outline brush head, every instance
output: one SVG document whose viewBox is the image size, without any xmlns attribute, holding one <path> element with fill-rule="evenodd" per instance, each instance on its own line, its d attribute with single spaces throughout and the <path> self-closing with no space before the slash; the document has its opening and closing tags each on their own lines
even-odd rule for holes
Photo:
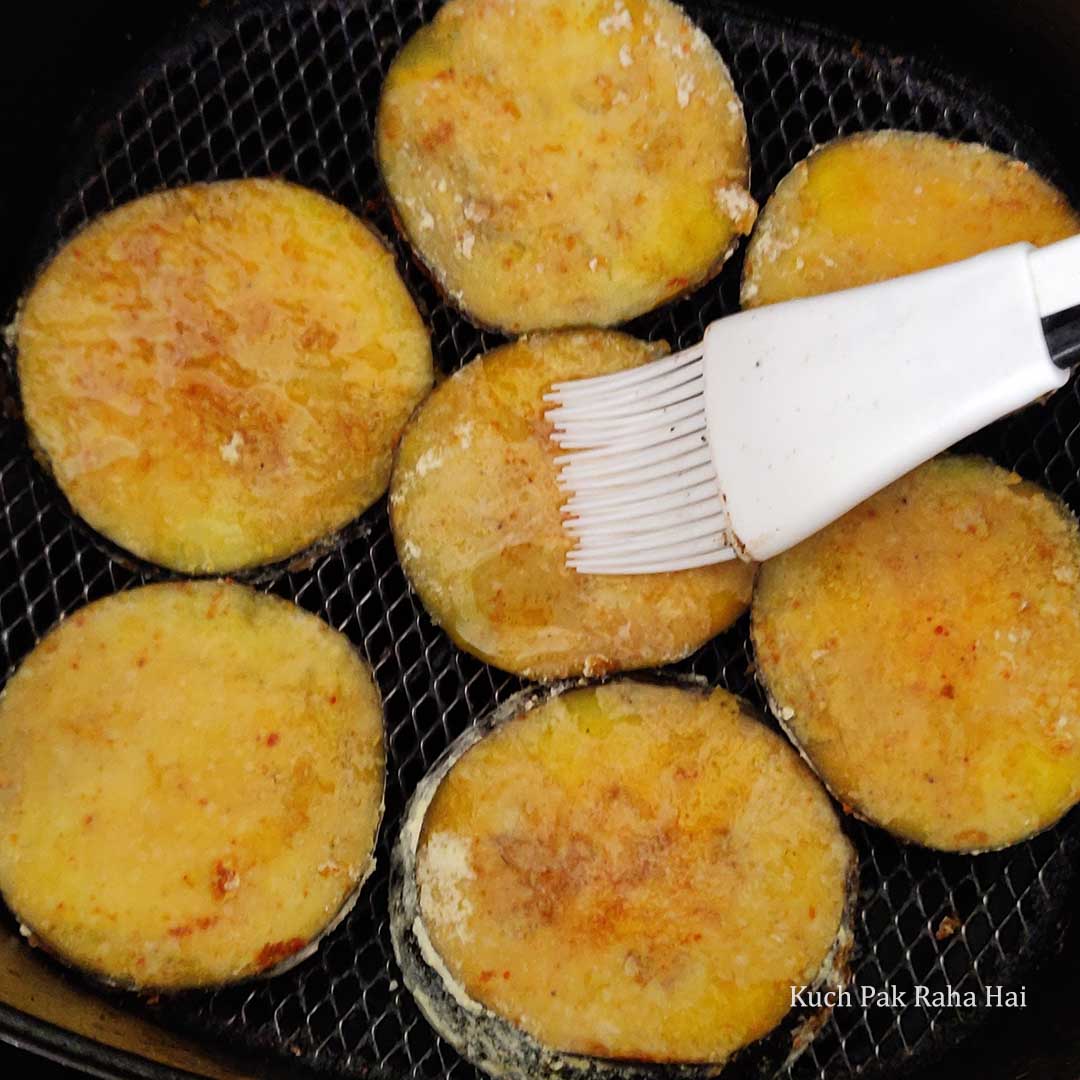
<svg viewBox="0 0 1080 1080">
<path fill-rule="evenodd" d="M 565 528 L 575 541 L 566 563 L 584 574 L 643 574 L 688 569 L 730 560 L 737 555 L 730 542 L 728 519 L 720 495 L 708 441 L 704 388 L 704 351 L 701 345 L 629 371 L 554 385 L 544 399 L 556 406 L 545 414 L 553 429 L 552 440 L 566 452 L 558 457 L 560 488 L 570 496 L 563 507 Z"/>
<path fill-rule="evenodd" d="M 1080 296 L 1080 236 L 1039 251 L 1023 243 L 894 280 L 743 312 L 710 324 L 702 345 L 626 373 L 555 386 L 549 395 L 554 440 L 562 447 L 560 485 L 567 491 L 566 528 L 576 541 L 567 564 L 592 574 L 664 572 L 740 557 L 762 562 L 792 547 L 926 460 L 983 427 L 1065 384 L 1069 374 L 1054 362 L 1072 363 L 1072 305 L 1059 316 L 1060 306 Z"/>
</svg>

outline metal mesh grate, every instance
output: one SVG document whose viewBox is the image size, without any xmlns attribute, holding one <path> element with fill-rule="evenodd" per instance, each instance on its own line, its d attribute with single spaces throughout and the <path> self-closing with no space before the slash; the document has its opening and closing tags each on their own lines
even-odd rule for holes
<svg viewBox="0 0 1080 1080">
<path fill-rule="evenodd" d="M 327 193 L 394 235 L 380 192 L 372 150 L 372 121 L 382 77 L 399 44 L 435 13 L 436 0 L 277 0 L 210 12 L 134 77 L 93 126 L 38 241 L 38 257 L 100 211 L 158 187 L 229 176 L 280 174 Z M 353 912 L 312 959 L 277 979 L 211 993 L 187 994 L 152 1007 L 159 1020 L 213 1040 L 337 1074 L 382 1068 L 392 1076 L 475 1078 L 477 1074 L 429 1030 L 396 976 L 386 918 L 388 853 L 406 797 L 449 741 L 520 683 L 457 651 L 431 623 L 408 588 L 395 558 L 384 503 L 366 514 L 360 533 L 301 573 L 272 573 L 265 585 L 318 613 L 360 645 L 373 665 L 386 703 L 389 768 L 387 812 L 378 847 L 379 869 Z M 897 844 L 872 828 L 851 826 L 861 855 L 862 897 L 858 919 L 856 973 L 859 984 L 967 990 L 1023 978 L 1039 951 L 1056 940 L 1076 875 L 1076 815 L 1068 822 L 1008 852 L 976 858 L 945 856 Z M 802 30 L 743 9 L 689 5 L 726 58 L 747 108 L 754 165 L 754 194 L 760 201 L 811 147 L 840 133 L 892 125 L 979 140 L 1026 158 L 1052 174 L 1030 135 L 958 83 L 909 62 L 863 51 L 821 31 Z M 0 661 L 8 672 L 60 616 L 97 597 L 165 574 L 129 568 L 72 516 L 57 489 L 28 458 L 20 425 L 4 419 L 0 469 Z M 950 1042 L 981 1014 L 915 1006 L 899 1013 L 879 1008 L 838 1010 L 790 1073 L 791 1079 L 844 1076 L 898 1066 Z M 971 446 L 1058 490 L 1077 508 L 1080 399 L 1075 383 L 1045 406 L 1032 408 L 972 440 Z M 737 308 L 738 259 L 715 282 L 629 327 L 636 333 L 687 347 L 710 320 Z M 444 305 L 399 243 L 399 265 L 429 314 L 437 360 L 448 371 L 502 340 L 480 332 Z M 744 620 L 680 666 L 757 700 Z M 958 918 L 959 930 L 937 940 L 945 916 Z"/>
</svg>

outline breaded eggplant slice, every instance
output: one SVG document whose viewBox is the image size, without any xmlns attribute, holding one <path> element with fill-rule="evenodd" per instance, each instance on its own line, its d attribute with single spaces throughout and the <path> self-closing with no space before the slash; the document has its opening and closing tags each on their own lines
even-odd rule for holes
<svg viewBox="0 0 1080 1080">
<path fill-rule="evenodd" d="M 968 852 L 1005 847 L 1049 827 L 1080 799 L 1080 538 L 1073 515 L 1055 496 L 980 458 L 946 456 L 920 467 L 804 543 L 761 566 L 752 609 L 752 632 L 758 672 L 777 716 L 831 791 L 857 814 L 906 840 L 937 849 Z"/>
<path fill-rule="evenodd" d="M 477 323 L 514 332 L 584 325 L 609 326 L 628 319 L 712 278 L 753 224 L 758 207 L 748 193 L 749 159 L 743 110 L 723 61 L 705 34 L 669 0 L 451 0 L 405 45 L 388 72 L 378 109 L 377 155 L 400 227 L 443 291 Z"/>
<path fill-rule="evenodd" d="M 684 657 L 731 624 L 747 608 L 754 567 L 738 562 L 669 574 L 614 576 L 584 576 L 564 565 L 570 544 L 562 523 L 562 503 L 543 395 L 555 381 L 628 369 L 665 353 L 664 343 L 646 343 L 617 332 L 579 331 L 534 336 L 495 350 L 474 361 L 442 383 L 418 411 L 403 434 L 391 482 L 390 515 L 399 557 L 407 576 L 429 612 L 461 648 L 502 669 L 542 680 L 654 666 Z"/>
<path fill-rule="evenodd" d="M 713 1075 L 735 1052 L 775 1030 L 790 1012 L 792 989 L 843 981 L 857 862 L 826 793 L 788 744 L 763 725 L 748 704 L 723 690 L 628 681 L 516 696 L 454 743 L 413 795 L 391 860 L 391 934 L 406 985 L 435 1029 L 469 1060 L 495 1075 L 527 1079 L 551 1075 L 585 1077 L 617 1066 L 619 1075 L 658 1075 L 657 1064 L 696 1066 L 688 1075 Z"/>
<path fill-rule="evenodd" d="M 99 600 L 60 623 L 24 661 L 0 697 L 0 891 L 29 937 L 65 962 L 109 983 L 135 988 L 175 989 L 217 985 L 282 969 L 312 953 L 320 936 L 347 913 L 369 871 L 383 801 L 384 757 L 381 705 L 370 672 L 344 635 L 287 601 L 232 584 L 208 581 L 154 585 Z"/>
<path fill-rule="evenodd" d="M 784 178 L 762 212 L 748 247 L 742 282 L 742 305 L 751 307 L 873 283 L 971 257 L 987 250 L 1024 240 L 1041 246 L 1080 232 L 1080 219 L 1061 193 L 1026 164 L 981 145 L 952 141 L 933 135 L 890 130 L 840 138 L 813 153 Z"/>
<path fill-rule="evenodd" d="M 100 218 L 69 241 L 43 270 L 25 299 L 17 321 L 18 370 L 25 416 L 34 447 L 78 513 L 103 535 L 139 557 L 187 573 L 217 573 L 257 566 L 296 554 L 350 522 L 385 492 L 394 444 L 409 414 L 433 384 L 429 336 L 383 242 L 346 209 L 311 191 L 278 181 L 252 179 L 193 186 L 140 198 Z"/>
</svg>

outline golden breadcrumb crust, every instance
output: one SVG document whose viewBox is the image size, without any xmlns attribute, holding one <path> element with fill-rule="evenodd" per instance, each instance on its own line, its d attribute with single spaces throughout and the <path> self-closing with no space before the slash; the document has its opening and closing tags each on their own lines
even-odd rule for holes
<svg viewBox="0 0 1080 1080">
<path fill-rule="evenodd" d="M 601 1057 L 670 1062 L 718 1062 L 776 1027 L 791 1006 L 791 988 L 812 984 L 842 931 L 855 858 L 826 794 L 792 749 L 754 717 L 743 702 L 726 692 L 622 682 L 567 692 L 507 721 L 465 752 L 437 788 L 423 823 L 415 868 L 424 927 L 445 967 L 470 997 L 551 1048 Z"/>
<path fill-rule="evenodd" d="M 614 332 L 582 331 L 531 336 L 475 360 L 441 384 L 415 415 L 402 438 L 391 482 L 390 511 L 400 563 L 428 611 L 462 648 L 503 669 L 542 679 L 647 667 L 681 658 L 727 627 L 746 609 L 754 568 L 738 562 L 669 574 L 633 576 L 582 576 L 564 565 L 571 544 L 562 526 L 562 503 L 543 395 L 554 381 L 629 369 L 663 354 L 667 348 Z"/>
<path fill-rule="evenodd" d="M 944 850 L 970 851 L 1007 846 L 1048 827 L 1080 799 L 1080 541 L 1075 519 L 1053 495 L 978 457 L 942 457 L 913 472 L 810 539 L 761 567 L 753 604 L 752 629 L 757 668 L 782 722 L 835 795 L 867 819 L 908 840 Z"/>
<path fill-rule="evenodd" d="M 389 71 L 379 104 L 377 146 L 380 165 L 402 229 L 443 290 L 477 322 L 515 332 L 621 322 L 711 278 L 753 224 L 757 207 L 748 192 L 749 165 L 744 114 L 725 65 L 705 34 L 668 0 L 451 0 L 404 47 Z"/>
<path fill-rule="evenodd" d="M 175 988 L 220 984 L 264 972 L 299 954 L 339 914 L 367 875 L 382 807 L 384 760 L 381 705 L 370 673 L 345 637 L 291 603 L 229 583 L 204 582 L 155 585 L 101 599 L 66 619 L 24 660 L 0 698 L 0 888 L 8 905 L 40 944 L 67 962 L 103 979 L 137 987 Z"/>
<path fill-rule="evenodd" d="M 819 149 L 784 178 L 762 212 L 748 247 L 742 286 L 742 306 L 751 307 L 873 283 L 967 258 L 991 249 L 1024 240 L 1041 246 L 1080 232 L 1080 219 L 1061 193 L 1025 164 L 980 145 L 950 141 L 933 135 L 884 130 L 839 139 Z"/>
<path fill-rule="evenodd" d="M 188 187 L 140 198 L 100 218 L 68 242 L 44 269 L 29 293 L 17 321 L 18 368 L 25 416 L 36 448 L 78 513 L 105 536 L 137 555 L 181 572 L 229 572 L 291 556 L 348 523 L 385 492 L 394 442 L 409 415 L 431 386 L 433 371 L 428 334 L 384 244 L 346 209 L 311 191 L 274 180 L 243 180 Z"/>
</svg>

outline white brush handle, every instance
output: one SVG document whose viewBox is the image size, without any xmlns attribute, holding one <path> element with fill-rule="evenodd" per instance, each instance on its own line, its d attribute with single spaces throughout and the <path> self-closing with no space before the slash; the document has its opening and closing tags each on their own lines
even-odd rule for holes
<svg viewBox="0 0 1080 1080">
<path fill-rule="evenodd" d="M 1041 248 L 1028 250 L 1029 266 L 1040 316 L 1046 318 L 1080 304 L 1080 235 Z"/>
<path fill-rule="evenodd" d="M 1038 251 L 1028 244 L 1013 245 L 937 269 L 847 291 L 752 310 L 711 324 L 705 336 L 705 405 L 710 448 L 733 537 L 742 554 L 759 561 L 786 550 L 921 463 L 980 428 L 1066 384 L 1069 373 L 1053 364 L 1043 332 L 1042 318 L 1080 304 L 1080 237 Z"/>
</svg>

